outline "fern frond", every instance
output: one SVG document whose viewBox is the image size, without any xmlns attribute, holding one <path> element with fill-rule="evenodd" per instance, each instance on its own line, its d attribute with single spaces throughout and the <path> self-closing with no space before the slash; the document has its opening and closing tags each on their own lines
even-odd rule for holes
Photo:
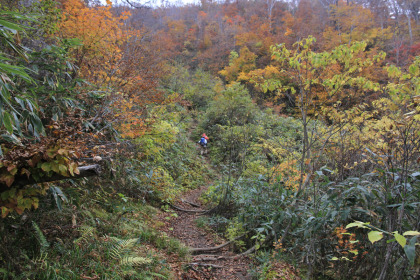
<svg viewBox="0 0 420 280">
<path fill-rule="evenodd" d="M 130 249 L 134 247 L 134 246 L 138 241 L 140 239 L 134 238 L 136 239 L 129 239 L 125 240 L 119 239 L 115 237 L 110 237 L 110 238 L 114 243 L 110 249 L 110 256 L 115 259 L 121 259 L 123 254 L 128 253 L 129 253 Z"/>
<path fill-rule="evenodd" d="M 40 251 L 41 255 L 47 250 L 50 245 L 46 239 L 43 233 L 40 229 L 38 225 L 33 221 L 32 222 L 32 227 L 33 227 L 35 232 L 35 236 L 40 246 Z"/>
<path fill-rule="evenodd" d="M 152 260 L 147 258 L 141 257 L 124 257 L 120 260 L 120 264 L 122 265 L 126 265 L 139 266 L 149 264 L 153 261 Z"/>
<path fill-rule="evenodd" d="M 81 227 L 79 231 L 81 232 L 81 237 L 80 237 L 73 242 L 78 245 L 79 245 L 84 242 L 88 240 L 89 237 L 92 237 L 94 232 L 95 228 L 88 226 L 83 226 L 85 227 Z"/>
<path fill-rule="evenodd" d="M 119 243 L 121 247 L 121 248 L 126 249 L 130 249 L 138 242 L 138 238 L 134 238 L 134 239 L 123 240 Z"/>
<path fill-rule="evenodd" d="M 116 259 L 121 259 L 121 252 L 119 247 L 114 245 L 110 249 L 110 254 L 111 258 Z"/>
</svg>

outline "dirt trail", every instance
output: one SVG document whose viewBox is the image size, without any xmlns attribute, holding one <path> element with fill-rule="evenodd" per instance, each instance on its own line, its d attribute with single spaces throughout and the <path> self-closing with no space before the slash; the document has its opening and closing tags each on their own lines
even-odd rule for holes
<svg viewBox="0 0 420 280">
<path fill-rule="evenodd" d="M 194 255 L 188 264 L 185 264 L 189 269 L 179 274 L 179 279 L 206 279 L 247 280 L 253 279 L 248 272 L 250 267 L 251 261 L 247 256 L 241 256 L 235 258 L 236 254 L 230 251 L 230 245 L 213 252 Z M 175 217 L 165 214 L 171 217 L 171 220 L 162 219 L 165 223 L 164 231 L 170 236 L 178 239 L 191 248 L 207 248 L 217 246 L 227 242 L 213 233 L 197 226 L 195 220 L 200 217 L 197 213 L 174 210 L 179 216 Z M 176 204 L 179 208 L 193 210 L 206 210 L 200 206 L 199 197 L 207 187 L 204 187 L 187 192 Z M 186 202 L 196 203 L 199 207 L 195 207 Z"/>
</svg>

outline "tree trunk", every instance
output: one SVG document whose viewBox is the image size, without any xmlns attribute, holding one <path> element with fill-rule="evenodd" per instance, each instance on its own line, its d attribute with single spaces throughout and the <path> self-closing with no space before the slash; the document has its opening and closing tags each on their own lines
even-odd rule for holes
<svg viewBox="0 0 420 280">
<path fill-rule="evenodd" d="M 74 179 L 93 176 L 96 176 L 100 174 L 100 165 L 96 164 L 92 165 L 78 167 L 80 173 L 73 176 L 65 176 L 56 173 L 49 177 L 44 177 L 37 180 L 32 177 L 28 177 L 24 175 L 16 176 L 13 184 L 9 187 L 3 184 L 0 184 L 0 193 L 6 191 L 11 188 L 17 188 L 19 189 L 27 185 L 47 182 L 58 181 L 68 179 Z"/>
</svg>

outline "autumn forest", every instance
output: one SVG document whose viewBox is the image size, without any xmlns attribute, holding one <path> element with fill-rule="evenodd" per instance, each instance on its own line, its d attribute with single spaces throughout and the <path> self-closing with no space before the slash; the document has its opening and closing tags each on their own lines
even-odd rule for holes
<svg viewBox="0 0 420 280">
<path fill-rule="evenodd" d="M 302 279 L 420 279 L 420 1 L 412 0 L 204 0 L 195 4 L 153 3 L 135 0 L 0 0 L 0 279 Z M 198 143 L 205 132 L 207 145 Z"/>
</svg>

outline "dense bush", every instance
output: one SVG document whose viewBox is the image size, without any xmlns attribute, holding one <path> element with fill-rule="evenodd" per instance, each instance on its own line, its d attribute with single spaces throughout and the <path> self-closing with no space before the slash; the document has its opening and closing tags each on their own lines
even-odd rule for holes
<svg viewBox="0 0 420 280">
<path fill-rule="evenodd" d="M 201 122 L 201 127 L 216 134 L 211 148 L 212 158 L 222 166 L 225 176 L 210 189 L 208 195 L 224 207 L 218 213 L 231 219 L 225 227 L 228 235 L 232 238 L 248 232 L 250 238 L 240 246 L 244 249 L 254 246 L 274 249 L 278 258 L 288 258 L 305 264 L 309 277 L 328 277 L 346 279 L 350 274 L 359 279 L 382 277 L 389 279 L 416 279 L 416 265 L 410 265 L 417 258 L 397 244 L 384 239 L 373 244 L 369 241 L 366 230 L 348 230 L 345 226 L 353 221 L 363 221 L 388 232 L 418 230 L 420 205 L 419 179 L 416 160 L 418 152 L 409 147 L 418 147 L 418 136 L 412 127 L 417 126 L 416 121 L 404 128 L 400 123 L 401 131 L 391 142 L 388 131 L 377 140 L 386 141 L 394 156 L 376 154 L 369 147 L 376 147 L 371 138 L 368 143 L 364 134 L 359 134 L 351 129 L 339 129 L 337 134 L 329 134 L 329 126 L 320 119 L 308 122 L 309 138 L 314 138 L 311 148 L 316 156 L 312 159 L 315 170 L 308 186 L 300 193 L 296 192 L 301 174 L 299 161 L 303 151 L 302 124 L 298 119 L 277 116 L 268 111 L 259 111 L 250 103 L 242 113 L 238 113 L 238 122 L 231 125 L 228 116 L 236 115 L 236 100 L 228 103 L 223 91 L 208 107 L 205 120 Z M 369 124 L 379 130 L 384 126 L 377 119 L 375 124 Z M 241 96 L 242 87 L 232 86 L 228 90 L 237 90 Z M 394 144 L 397 139 L 406 139 L 398 144 Z M 326 135 L 330 135 L 327 141 L 320 139 Z M 248 118 L 247 112 L 253 112 L 252 117 Z M 358 161 L 350 163 L 350 158 Z M 233 96 L 230 91 L 226 96 Z"/>
</svg>

